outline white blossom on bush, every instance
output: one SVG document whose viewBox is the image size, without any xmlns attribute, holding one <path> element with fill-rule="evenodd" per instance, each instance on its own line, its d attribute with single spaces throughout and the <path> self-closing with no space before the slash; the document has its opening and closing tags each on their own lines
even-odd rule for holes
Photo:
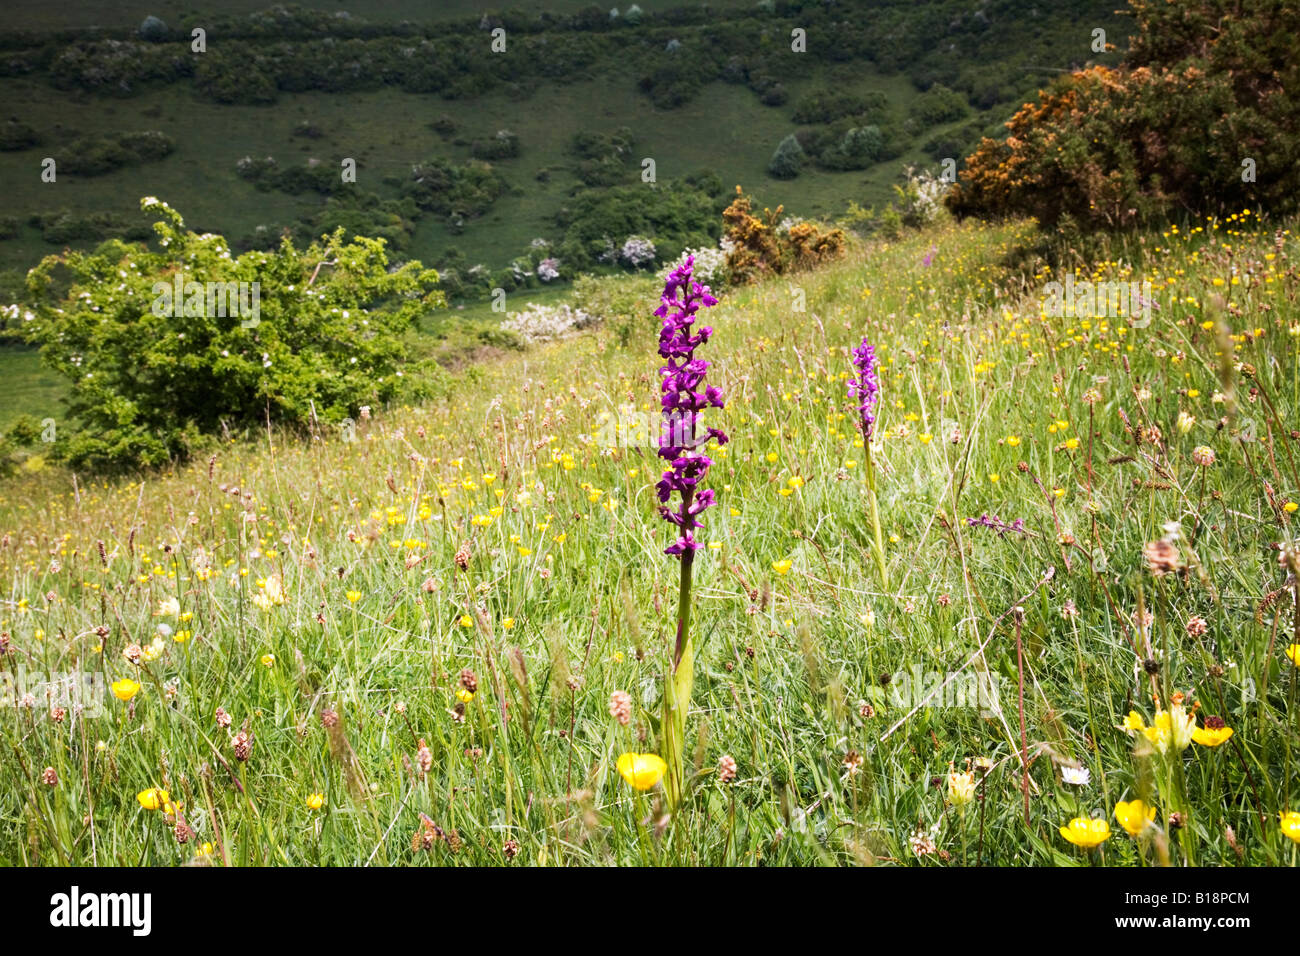
<svg viewBox="0 0 1300 956">
<path fill-rule="evenodd" d="M 724 238 L 718 248 L 704 247 L 685 250 L 663 273 L 663 278 L 683 265 L 687 256 L 694 256 L 694 277 L 705 282 L 720 282 L 725 279 L 729 252 L 726 247 L 729 241 Z"/>
<path fill-rule="evenodd" d="M 552 257 L 542 260 L 538 265 L 537 270 L 537 274 L 543 282 L 549 282 L 559 277 L 559 261 Z"/>
<path fill-rule="evenodd" d="M 629 236 L 621 249 L 621 257 L 634 268 L 639 268 L 654 261 L 656 253 L 654 243 L 649 239 L 639 236 Z"/>
<path fill-rule="evenodd" d="M 529 302 L 524 310 L 509 314 L 501 324 L 501 328 L 516 332 L 528 343 L 543 342 L 563 338 L 596 323 L 597 319 L 588 313 L 566 304 L 551 307 Z"/>
<path fill-rule="evenodd" d="M 894 186 L 900 200 L 901 210 L 905 222 L 929 223 L 938 218 L 943 208 L 942 202 L 944 195 L 951 184 L 926 171 L 915 173 L 913 167 L 907 167 L 906 172 L 908 179 L 906 187 Z"/>
</svg>

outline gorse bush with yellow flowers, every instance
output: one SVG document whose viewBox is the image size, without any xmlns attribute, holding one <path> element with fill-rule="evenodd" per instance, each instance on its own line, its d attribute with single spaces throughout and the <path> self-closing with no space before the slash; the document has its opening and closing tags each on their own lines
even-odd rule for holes
<svg viewBox="0 0 1300 956">
<path fill-rule="evenodd" d="M 1038 259 L 1041 234 L 1029 223 L 943 225 L 895 243 L 846 247 L 843 258 L 797 274 L 808 311 L 792 312 L 788 278 L 713 290 L 708 315 L 707 390 L 691 446 L 710 459 L 706 521 L 676 486 L 664 501 L 660 449 L 664 377 L 652 320 L 659 290 L 649 288 L 631 337 L 605 326 L 507 355 L 426 404 L 375 406 L 349 440 L 335 430 L 303 442 L 280 426 L 136 481 L 24 472 L 0 485 L 0 859 L 9 864 L 740 865 L 1292 865 L 1300 851 L 1300 655 L 1294 585 L 1300 559 L 1300 314 L 1292 224 L 1244 212 L 1098 243 L 1095 257 Z M 1045 314 L 1043 286 L 1065 280 L 1152 282 L 1152 316 Z M 665 556 L 688 532 L 693 545 L 688 618 L 681 618 L 682 559 Z M 691 685 L 680 685 L 679 632 L 689 639 Z M 76 695 L 50 681 L 79 673 Z"/>
<path fill-rule="evenodd" d="M 1084 229 L 1110 229 L 1155 223 L 1186 210 L 1221 213 L 1259 202 L 1280 213 L 1295 210 L 1300 171 L 1290 159 L 1300 145 L 1300 78 L 1292 40 L 1300 28 L 1300 8 L 1287 0 L 1261 0 L 1244 6 L 1230 0 L 1129 0 L 1137 31 L 1122 67 L 1093 66 L 1062 78 L 1012 116 L 1003 139 L 984 138 L 944 201 L 960 216 L 1033 216 L 1048 224 L 1066 220 Z"/>
</svg>

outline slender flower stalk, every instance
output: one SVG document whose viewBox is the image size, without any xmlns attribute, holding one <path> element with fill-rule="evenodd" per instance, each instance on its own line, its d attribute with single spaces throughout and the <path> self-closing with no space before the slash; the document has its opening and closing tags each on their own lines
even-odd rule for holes
<svg viewBox="0 0 1300 956">
<path fill-rule="evenodd" d="M 664 785 L 670 808 L 677 809 L 682 799 L 685 720 L 693 685 L 693 648 L 689 627 L 693 560 L 701 546 L 694 534 L 702 525 L 701 514 L 715 503 L 714 491 L 699 487 L 713 462 L 701 449 L 712 440 L 724 445 L 729 437 L 716 427 L 700 428 L 699 413 L 706 408 L 724 408 L 721 390 L 711 384 L 700 390 L 710 363 L 695 357 L 695 349 L 706 342 L 713 332 L 707 325 L 696 330 L 694 324 L 699 309 L 717 304 L 709 289 L 692 279 L 694 257 L 690 257 L 668 276 L 656 315 L 663 320 L 658 351 L 666 363 L 660 370 L 663 422 L 658 455 L 671 464 L 657 485 L 660 515 L 677 529 L 678 538 L 664 551 L 680 561 L 680 580 L 676 640 L 669 678 L 665 681 L 663 735 L 665 764 Z M 670 504 L 677 494 L 678 506 L 675 511 Z"/>
<path fill-rule="evenodd" d="M 888 576 L 876 490 L 876 478 L 871 446 L 880 391 L 878 362 L 872 345 L 864 338 L 860 344 L 853 349 L 853 364 L 857 375 L 848 382 L 849 396 L 859 398 L 859 424 L 863 437 L 870 512 L 873 530 L 873 547 L 880 575 L 882 589 L 889 590 Z"/>
</svg>

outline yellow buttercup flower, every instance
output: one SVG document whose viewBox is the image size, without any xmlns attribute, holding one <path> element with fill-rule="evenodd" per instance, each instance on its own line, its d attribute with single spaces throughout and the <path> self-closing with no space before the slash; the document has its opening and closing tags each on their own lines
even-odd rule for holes
<svg viewBox="0 0 1300 956">
<path fill-rule="evenodd" d="M 1292 662 L 1295 666 L 1300 666 L 1300 644 L 1290 644 L 1285 650 L 1285 654 Z"/>
<path fill-rule="evenodd" d="M 1208 717 L 1205 722 L 1205 726 L 1195 728 L 1192 733 L 1192 739 L 1198 744 L 1208 747 L 1216 747 L 1227 741 L 1233 734 L 1233 729 L 1227 726 L 1220 717 Z"/>
<path fill-rule="evenodd" d="M 355 603 L 360 600 L 363 595 L 360 591 L 350 590 L 346 594 L 347 600 L 351 603 Z"/>
<path fill-rule="evenodd" d="M 1141 799 L 1130 801 L 1119 801 L 1115 807 L 1115 817 L 1124 829 L 1132 836 L 1137 837 L 1155 819 L 1156 809 L 1147 805 Z"/>
<path fill-rule="evenodd" d="M 1111 831 L 1109 825 L 1105 819 L 1098 818 L 1092 819 L 1079 817 L 1072 820 L 1067 824 L 1059 828 L 1060 833 L 1068 842 L 1086 849 L 1093 849 L 1111 837 Z"/>
<path fill-rule="evenodd" d="M 306 802 L 307 808 L 314 811 L 321 809 L 325 802 L 323 794 L 319 793 L 313 793 L 307 797 Z"/>
<path fill-rule="evenodd" d="M 773 562 L 772 569 L 779 575 L 785 575 L 792 569 L 792 562 L 789 560 L 781 560 L 783 561 Z"/>
<path fill-rule="evenodd" d="M 275 655 L 268 653 L 261 656 L 260 663 L 267 668 L 271 668 L 275 662 Z"/>
<path fill-rule="evenodd" d="M 141 792 L 137 796 L 137 800 L 144 809 L 152 811 L 158 810 L 170 803 L 170 796 L 167 791 L 157 788 L 151 788 Z"/>
<path fill-rule="evenodd" d="M 1300 843 L 1300 812 L 1293 811 L 1279 813 L 1281 833 L 1294 842 Z"/>
<path fill-rule="evenodd" d="M 618 758 L 617 767 L 620 774 L 631 786 L 642 791 L 650 789 L 658 783 L 666 770 L 666 764 L 658 754 L 646 754 L 624 753 Z"/>
<path fill-rule="evenodd" d="M 128 678 L 122 678 L 111 685 L 112 692 L 120 700 L 125 702 L 131 700 L 141 688 L 140 684 Z"/>
</svg>

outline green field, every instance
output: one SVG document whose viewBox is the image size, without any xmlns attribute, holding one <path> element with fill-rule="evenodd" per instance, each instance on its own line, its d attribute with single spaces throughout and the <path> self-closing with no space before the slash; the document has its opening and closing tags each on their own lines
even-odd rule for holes
<svg viewBox="0 0 1300 956">
<path fill-rule="evenodd" d="M 1294 865 L 1300 840 L 1296 713 L 1300 644 L 1274 542 L 1295 569 L 1296 455 L 1296 278 L 1276 253 L 1274 224 L 1247 217 L 1117 241 L 1065 270 L 1047 269 L 1032 225 L 937 227 L 898 243 L 854 247 L 845 261 L 797 278 L 809 311 L 791 312 L 789 279 L 729 291 L 705 316 L 717 333 L 703 350 L 727 407 L 705 416 L 730 434 L 706 480 L 717 493 L 695 568 L 695 685 L 686 722 L 685 798 L 673 809 L 654 775 L 621 774 L 620 757 L 663 750 L 660 695 L 670 657 L 678 564 L 660 552 L 672 534 L 656 512 L 654 451 L 609 429 L 612 416 L 657 408 L 654 296 L 647 296 L 643 332 L 621 349 L 607 329 L 491 362 L 443 403 L 376 413 L 348 440 L 233 442 L 206 460 L 136 481 L 80 480 L 49 466 L 0 485 L 0 573 L 9 596 L 0 623 L 29 673 L 81 667 L 118 684 L 82 715 L 23 705 L 0 712 L 0 854 L 6 864 L 823 865 Z M 1146 326 L 1119 317 L 1043 316 L 1036 282 L 1069 274 L 1077 280 L 1152 280 L 1181 307 Z M 878 348 L 882 394 L 869 459 L 846 396 L 850 347 L 864 337 Z M 884 546 L 876 559 L 866 462 L 873 462 Z M 1106 837 L 1095 850 L 1074 845 L 1088 826 Z"/>
</svg>

